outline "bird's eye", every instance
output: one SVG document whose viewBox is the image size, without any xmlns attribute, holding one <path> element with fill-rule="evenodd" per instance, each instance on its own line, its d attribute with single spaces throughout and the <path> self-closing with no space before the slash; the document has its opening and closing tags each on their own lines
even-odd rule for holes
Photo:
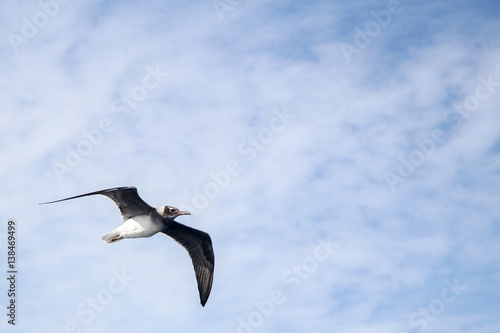
<svg viewBox="0 0 500 333">
<path fill-rule="evenodd" d="M 170 208 L 169 211 L 169 213 L 175 213 L 176 211 L 176 209 L 174 208 Z"/>
</svg>

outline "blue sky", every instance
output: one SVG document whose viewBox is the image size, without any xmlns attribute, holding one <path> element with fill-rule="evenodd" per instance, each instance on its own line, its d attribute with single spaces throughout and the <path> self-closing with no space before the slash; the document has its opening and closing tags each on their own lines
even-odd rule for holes
<svg viewBox="0 0 500 333">
<path fill-rule="evenodd" d="M 0 87 L 0 153 L 2 266 L 6 275 L 6 234 L 9 218 L 17 221 L 17 316 L 15 328 L 2 319 L 2 331 L 103 332 L 119 330 L 233 332 L 438 332 L 497 333 L 499 329 L 500 177 L 500 88 L 499 5 L 491 1 L 361 1 L 349 4 L 338 1 L 287 2 L 241 1 L 166 2 L 82 1 L 43 0 L 19 3 L 3 0 L 0 18 Z M 45 206 L 38 203 L 111 187 L 136 185 L 142 198 L 153 206 L 172 205 L 193 212 L 178 221 L 210 233 L 217 258 L 212 293 L 204 309 L 199 304 L 194 275 L 186 252 L 172 240 L 161 235 L 107 245 L 98 238 L 121 224 L 117 208 L 105 197 L 91 197 Z M 0 283 L 2 304 L 7 304 L 7 280 Z"/>
</svg>

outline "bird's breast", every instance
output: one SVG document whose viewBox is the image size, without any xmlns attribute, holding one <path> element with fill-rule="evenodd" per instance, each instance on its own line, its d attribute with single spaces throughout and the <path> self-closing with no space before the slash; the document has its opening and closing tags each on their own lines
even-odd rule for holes
<svg viewBox="0 0 500 333">
<path fill-rule="evenodd" d="M 121 235 L 126 238 L 150 237 L 163 229 L 163 225 L 152 219 L 151 216 L 145 215 L 140 216 L 136 216 L 125 221 L 121 228 Z"/>
</svg>

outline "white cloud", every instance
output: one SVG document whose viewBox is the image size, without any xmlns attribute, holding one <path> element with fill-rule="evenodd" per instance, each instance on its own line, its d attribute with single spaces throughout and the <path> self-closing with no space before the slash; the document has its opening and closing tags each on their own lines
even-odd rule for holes
<svg viewBox="0 0 500 333">
<path fill-rule="evenodd" d="M 279 4 L 245 0 L 220 20 L 210 1 L 201 4 L 104 2 L 67 3 L 16 54 L 6 35 L 21 30 L 23 17 L 32 17 L 40 8 L 39 3 L 23 4 L 4 0 L 1 78 L 0 168 L 2 220 L 14 217 L 19 224 L 19 331 L 30 331 L 43 326 L 62 333 L 68 322 L 74 321 L 82 331 L 143 330 L 237 331 L 239 317 L 245 318 L 275 289 L 286 291 L 286 300 L 253 331 L 325 331 L 326 326 L 340 332 L 401 331 L 413 328 L 408 317 L 438 297 L 445 280 L 460 279 L 470 288 L 428 326 L 429 332 L 452 326 L 456 332 L 496 331 L 498 323 L 491 319 L 497 281 L 486 277 L 498 275 L 498 176 L 498 112 L 500 91 L 495 91 L 452 130 L 445 117 L 453 106 L 474 95 L 481 77 L 499 79 L 497 24 L 484 9 L 460 1 L 454 9 L 443 3 L 402 3 L 404 9 L 348 63 L 338 45 L 353 38 L 356 27 L 362 27 L 388 3 L 368 1 L 354 5 L 327 2 Z M 39 207 L 36 203 L 115 186 L 137 185 L 141 196 L 152 205 L 192 206 L 195 189 L 202 190 L 233 159 L 241 168 L 203 210 L 180 221 L 211 233 L 216 254 L 215 286 L 205 309 L 200 307 L 191 262 L 183 249 L 165 236 L 106 245 L 98 237 L 122 223 L 112 202 L 99 196 Z M 106 288 L 114 269 L 125 268 L 135 279 L 88 324 L 76 311 L 78 305 Z M 323 262 L 293 291 L 281 275 L 312 254 L 320 239 L 330 235 L 340 246 L 337 253 Z M 383 174 L 397 171 L 401 156 L 408 159 L 419 147 L 415 140 L 427 140 L 438 127 L 448 136 L 391 192 Z M 115 125 L 61 181 L 53 170 L 53 162 L 65 163 L 68 147 L 75 149 L 105 118 Z M 165 70 L 169 75 L 124 117 L 112 110 L 115 102 L 143 83 L 148 67 Z M 285 108 L 296 117 L 250 160 L 237 148 L 269 127 L 275 110 Z"/>
</svg>

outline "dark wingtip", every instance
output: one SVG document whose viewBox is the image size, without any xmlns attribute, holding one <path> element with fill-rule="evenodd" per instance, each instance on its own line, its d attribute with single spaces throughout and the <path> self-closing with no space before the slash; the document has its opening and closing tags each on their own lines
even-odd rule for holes
<svg viewBox="0 0 500 333">
<path fill-rule="evenodd" d="M 68 199 L 64 199 L 52 201 L 39 203 L 39 205 L 42 205 L 54 203 L 67 200 L 69 199 L 73 199 L 71 198 L 66 198 Z"/>
<path fill-rule="evenodd" d="M 100 194 L 103 195 L 104 193 L 121 190 L 130 189 L 136 190 L 138 189 L 134 186 L 128 186 L 124 187 L 118 187 L 101 190 L 87 193 L 70 197 L 63 199 L 48 202 L 40 203 L 38 205 L 49 204 L 64 201 L 83 197 L 92 195 L 96 195 Z"/>
<path fill-rule="evenodd" d="M 205 306 L 207 302 L 209 297 L 204 295 L 202 295 L 204 296 L 200 295 L 200 303 L 203 307 Z"/>
</svg>

